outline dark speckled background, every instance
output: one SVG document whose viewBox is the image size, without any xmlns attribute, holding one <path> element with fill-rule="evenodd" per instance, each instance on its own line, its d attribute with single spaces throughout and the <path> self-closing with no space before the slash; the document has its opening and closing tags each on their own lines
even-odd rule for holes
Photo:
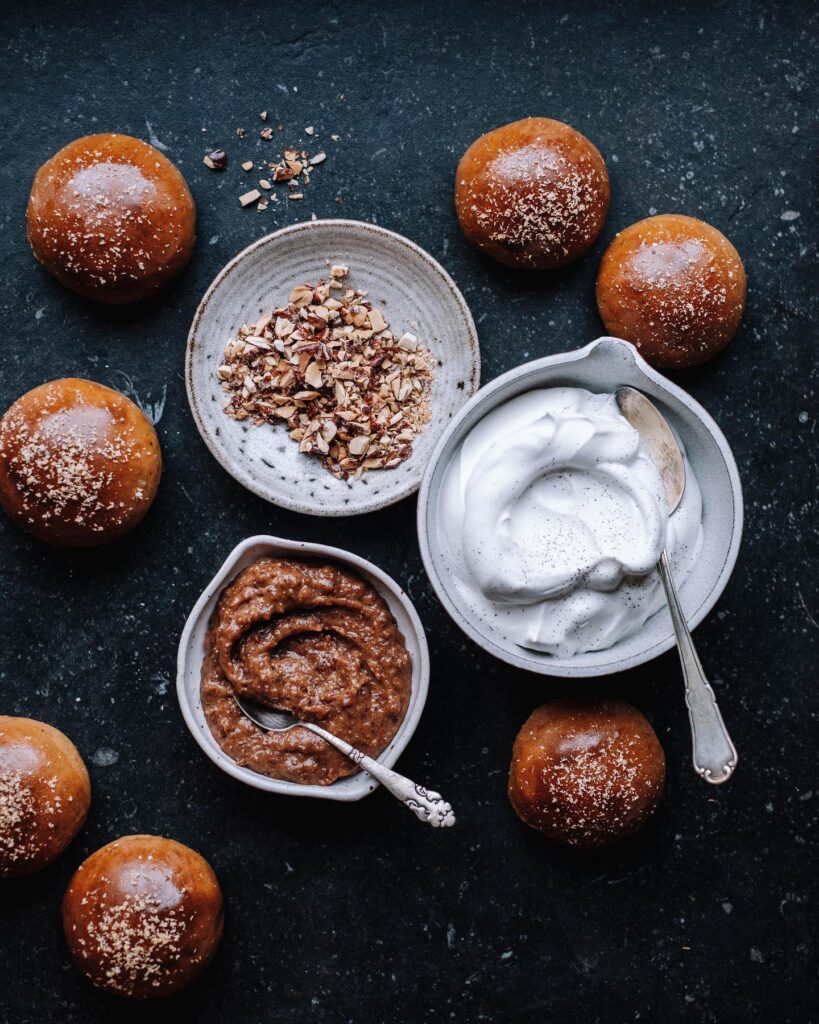
<svg viewBox="0 0 819 1024">
<path fill-rule="evenodd" d="M 155 408 L 167 465 L 157 502 L 142 528 L 114 548 L 83 554 L 49 551 L 0 520 L 0 710 L 43 718 L 68 732 L 89 763 L 95 792 L 89 822 L 67 854 L 37 878 L 0 887 L 0 1020 L 5 1024 L 169 1021 L 394 1024 L 433 1022 L 807 1022 L 816 1019 L 816 702 L 819 625 L 816 525 L 817 416 L 815 139 L 817 11 L 810 3 L 384 3 L 7 3 L 0 38 L 3 350 L 0 389 L 2 407 L 45 379 L 77 374 L 128 390 Z M 592 294 L 598 257 L 617 229 L 654 212 L 694 213 L 725 231 L 745 258 L 750 283 L 748 316 L 724 355 L 678 380 L 715 416 L 734 448 L 745 487 L 747 521 L 740 561 L 723 598 L 696 636 L 743 759 L 734 781 L 714 791 L 694 776 L 676 654 L 591 688 L 631 699 L 651 717 L 668 752 L 668 794 L 642 835 L 606 856 L 586 858 L 558 851 L 518 824 L 505 799 L 505 780 L 512 737 L 534 705 L 578 686 L 513 671 L 468 644 L 437 604 L 420 566 L 412 500 L 361 520 L 320 520 L 282 512 L 240 489 L 209 456 L 188 413 L 182 374 L 185 339 L 198 299 L 219 268 L 247 242 L 312 213 L 372 220 L 410 236 L 448 267 L 472 307 L 481 338 L 485 381 L 530 357 L 577 347 L 601 333 Z M 183 726 L 174 693 L 176 643 L 185 618 L 206 581 L 237 541 L 261 531 L 341 544 L 373 559 L 408 588 L 427 627 L 434 670 L 427 710 L 400 767 L 442 789 L 459 811 L 459 827 L 443 835 L 424 828 L 381 792 L 353 807 L 271 797 L 240 786 L 207 762 Z M 24 239 L 24 205 L 36 166 L 74 136 L 113 129 L 160 143 L 189 179 L 199 210 L 197 253 L 181 281 L 151 305 L 128 310 L 99 309 L 62 290 L 34 263 Z M 68 964 L 59 924 L 59 899 L 81 858 L 124 832 L 159 832 L 189 843 L 210 858 L 225 889 L 228 916 L 224 945 L 204 981 L 162 1006 L 129 1006 L 95 992 Z M 567 271 L 539 277 L 514 274 L 479 257 L 462 241 L 451 206 L 456 159 L 479 133 L 530 113 L 565 119 L 590 136 L 605 155 L 614 184 L 611 214 L 595 250 Z M 236 198 L 250 184 L 238 164 L 304 138 L 307 124 L 329 154 L 302 202 L 242 212 Z M 230 150 L 231 168 L 221 177 L 203 167 L 202 153 L 217 144 Z M 286 130 L 270 144 L 257 139 L 263 108 Z"/>
</svg>

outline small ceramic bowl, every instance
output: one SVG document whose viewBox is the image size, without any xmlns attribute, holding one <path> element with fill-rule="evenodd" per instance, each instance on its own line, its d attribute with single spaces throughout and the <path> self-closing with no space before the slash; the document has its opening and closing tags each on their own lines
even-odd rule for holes
<svg viewBox="0 0 819 1024">
<path fill-rule="evenodd" d="M 611 393 L 626 384 L 643 391 L 660 409 L 682 441 L 702 493 L 704 546 L 694 571 L 681 586 L 681 601 L 692 629 L 710 612 L 726 585 L 736 561 L 742 533 L 743 505 L 738 469 L 726 439 L 708 413 L 686 393 L 653 370 L 627 341 L 605 336 L 579 350 L 535 360 L 511 370 L 480 390 L 452 422 L 430 459 L 418 497 L 418 533 L 424 565 L 439 599 L 459 627 L 481 647 L 508 663 L 541 674 L 568 677 L 593 677 L 617 672 L 645 663 L 668 650 L 676 643 L 667 609 L 661 609 L 635 634 L 604 650 L 565 658 L 526 649 L 490 630 L 464 601 L 447 566 L 447 546 L 439 533 L 441 485 L 448 465 L 472 427 L 497 406 L 532 389 L 565 386 L 581 387 L 595 393 Z"/>
<path fill-rule="evenodd" d="M 245 487 L 274 504 L 303 513 L 326 516 L 353 515 L 388 506 L 417 491 L 428 458 L 447 424 L 479 386 L 480 360 L 477 333 L 467 304 L 449 274 L 429 255 L 408 239 L 378 226 L 350 220 L 325 220 L 296 224 L 261 238 L 240 253 L 217 275 L 199 305 L 187 340 L 186 383 L 191 412 L 202 437 L 219 464 Z M 432 388 L 432 418 L 414 442 L 412 456 L 395 469 L 370 471 L 354 482 L 339 480 L 322 467 L 318 459 L 300 452 L 283 426 L 259 425 L 233 420 L 222 412 L 226 399 L 216 375 L 227 343 L 242 324 L 255 322 L 261 314 L 286 301 L 295 286 L 327 277 L 332 263 L 350 266 L 350 284 L 366 291 L 371 302 L 383 311 L 394 332 L 413 331 L 438 361 Z"/>
<path fill-rule="evenodd" d="M 429 679 L 429 655 L 424 629 L 411 601 L 398 584 L 376 566 L 352 553 L 325 545 L 286 540 L 271 536 L 260 535 L 247 538 L 234 549 L 201 595 L 186 622 L 179 644 L 177 666 L 177 694 L 184 719 L 195 740 L 211 760 L 226 773 L 253 787 L 270 792 L 350 802 L 359 800 L 373 791 L 379 783 L 362 771 L 325 786 L 301 784 L 274 779 L 240 766 L 223 752 L 208 727 L 201 704 L 200 689 L 205 637 L 209 620 L 221 591 L 243 569 L 262 556 L 271 555 L 312 558 L 335 562 L 350 568 L 373 586 L 387 603 L 405 640 L 412 664 L 411 694 L 407 713 L 395 736 L 377 759 L 386 766 L 393 766 L 413 735 L 426 702 Z"/>
</svg>

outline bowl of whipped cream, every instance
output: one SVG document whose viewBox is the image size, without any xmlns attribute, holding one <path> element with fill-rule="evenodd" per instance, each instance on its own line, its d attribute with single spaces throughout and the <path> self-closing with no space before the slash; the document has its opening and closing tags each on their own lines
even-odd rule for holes
<svg viewBox="0 0 819 1024">
<path fill-rule="evenodd" d="M 537 673 L 570 677 L 601 676 L 642 664 L 670 649 L 676 643 L 656 565 L 665 547 L 689 625 L 694 628 L 714 607 L 735 565 L 742 533 L 743 505 L 738 469 L 726 439 L 708 413 L 685 392 L 652 369 L 629 342 L 606 336 L 579 350 L 539 359 L 511 370 L 481 389 L 456 415 L 431 456 L 419 493 L 418 528 L 422 559 L 436 593 L 452 618 L 471 639 L 503 661 Z M 686 488 L 678 508 L 669 516 L 661 476 L 638 432 L 620 415 L 614 392 L 624 384 L 639 389 L 655 403 L 674 431 L 685 458 Z"/>
</svg>

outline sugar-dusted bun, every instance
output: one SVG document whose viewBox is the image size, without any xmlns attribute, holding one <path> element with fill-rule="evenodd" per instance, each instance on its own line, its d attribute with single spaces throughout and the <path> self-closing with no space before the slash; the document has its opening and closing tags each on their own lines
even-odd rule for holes
<svg viewBox="0 0 819 1024">
<path fill-rule="evenodd" d="M 120 134 L 100 134 L 79 138 L 61 149 L 40 168 L 34 180 L 27 211 L 28 238 L 35 256 L 62 284 L 88 298 L 115 305 L 150 297 L 181 272 L 191 256 L 195 231 L 195 204 L 182 174 L 159 150 L 136 138 Z"/>
<path fill-rule="evenodd" d="M 619 700 L 554 700 L 535 710 L 521 729 L 514 743 L 508 788 L 511 804 L 522 821 L 560 843 L 585 849 L 603 848 L 638 830 L 655 809 L 665 784 L 665 756 L 651 724 L 637 709 Z"/>
<path fill-rule="evenodd" d="M 122 837 L 96 851 L 78 868 L 65 894 L 62 907 L 64 931 L 72 958 L 79 970 L 101 989 L 140 1000 L 168 996 L 192 983 L 206 967 L 220 942 L 223 926 L 223 900 L 219 884 L 207 861 L 190 848 L 172 840 L 147 834 Z"/>
<path fill-rule="evenodd" d="M 64 734 L 50 725 L 24 717 L 0 716 L 0 878 L 29 874 L 46 866 L 64 850 L 76 835 L 85 820 L 89 808 L 91 793 L 88 772 L 76 748 Z"/>
<path fill-rule="evenodd" d="M 116 539 L 137 525 L 147 512 L 155 496 L 161 474 L 162 462 L 157 435 L 151 423 L 135 404 L 117 391 L 87 380 L 66 377 L 34 388 L 15 402 L 0 420 L 0 505 L 19 526 L 37 538 L 59 546 L 94 546 Z"/>
<path fill-rule="evenodd" d="M 461 159 L 456 174 L 455 204 L 459 221 L 466 238 L 491 257 L 509 266 L 536 269 L 550 269 L 563 266 L 581 257 L 595 241 L 607 216 L 610 199 L 610 184 L 604 160 L 595 146 L 584 136 L 565 123 L 546 118 L 531 117 L 488 132 L 473 143 Z"/>
<path fill-rule="evenodd" d="M 738 252 L 722 233 L 701 220 L 681 215 L 658 215 L 635 223 L 618 234 L 604 254 L 599 271 L 596 290 L 599 311 L 609 333 L 634 343 L 647 361 L 659 368 L 682 368 L 705 362 L 724 348 L 738 330 L 746 303 L 746 274 Z"/>
</svg>

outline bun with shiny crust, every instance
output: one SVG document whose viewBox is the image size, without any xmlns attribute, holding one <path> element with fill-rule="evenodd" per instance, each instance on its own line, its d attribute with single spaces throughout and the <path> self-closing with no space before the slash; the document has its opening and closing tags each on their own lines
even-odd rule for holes
<svg viewBox="0 0 819 1024">
<path fill-rule="evenodd" d="M 514 743 L 508 786 L 509 800 L 521 820 L 556 842 L 583 849 L 605 848 L 639 829 L 655 809 L 664 788 L 666 757 L 650 723 L 637 709 L 619 700 L 554 700 L 535 710 L 521 729 Z"/>
<path fill-rule="evenodd" d="M 51 863 L 72 841 L 84 822 L 89 808 L 91 795 L 89 774 L 74 744 L 60 731 L 48 724 L 23 717 L 0 716 L 0 879 L 33 873 Z"/>
<path fill-rule="evenodd" d="M 35 387 L 15 402 L 0 420 L 0 505 L 19 526 L 42 541 L 63 546 L 94 546 L 119 538 L 139 523 L 153 503 L 161 474 L 162 462 L 156 431 L 137 405 L 120 393 L 95 382 L 68 377 Z"/>
<path fill-rule="evenodd" d="M 136 138 L 120 134 L 101 134 L 78 138 L 45 162 L 35 176 L 27 211 L 28 236 L 35 257 L 65 286 L 90 299 L 113 304 L 130 303 L 153 295 L 181 272 L 191 256 L 195 233 L 195 204 L 182 174 L 158 149 Z"/>
<path fill-rule="evenodd" d="M 596 289 L 599 312 L 609 333 L 633 343 L 647 361 L 658 368 L 683 368 L 705 362 L 722 350 L 736 333 L 744 311 L 746 296 L 746 274 L 738 252 L 722 233 L 701 220 L 681 215 L 657 215 L 634 224 L 617 234 L 601 260 Z"/>
<path fill-rule="evenodd" d="M 595 146 L 584 136 L 565 123 L 535 116 L 492 130 L 475 141 L 463 155 L 456 173 L 455 203 L 459 222 L 467 239 L 492 258 L 515 268 L 552 269 L 569 264 L 584 254 L 597 238 L 607 215 L 610 199 L 610 184 L 604 160 Z"/>
<path fill-rule="evenodd" d="M 148 835 L 125 836 L 101 848 L 84 861 L 73 877 L 64 898 L 62 908 L 64 931 L 72 958 L 79 970 L 101 989 L 140 1000 L 167 996 L 191 984 L 204 970 L 219 944 L 223 927 L 223 900 L 219 884 L 207 861 L 190 848 L 172 840 Z"/>
</svg>

